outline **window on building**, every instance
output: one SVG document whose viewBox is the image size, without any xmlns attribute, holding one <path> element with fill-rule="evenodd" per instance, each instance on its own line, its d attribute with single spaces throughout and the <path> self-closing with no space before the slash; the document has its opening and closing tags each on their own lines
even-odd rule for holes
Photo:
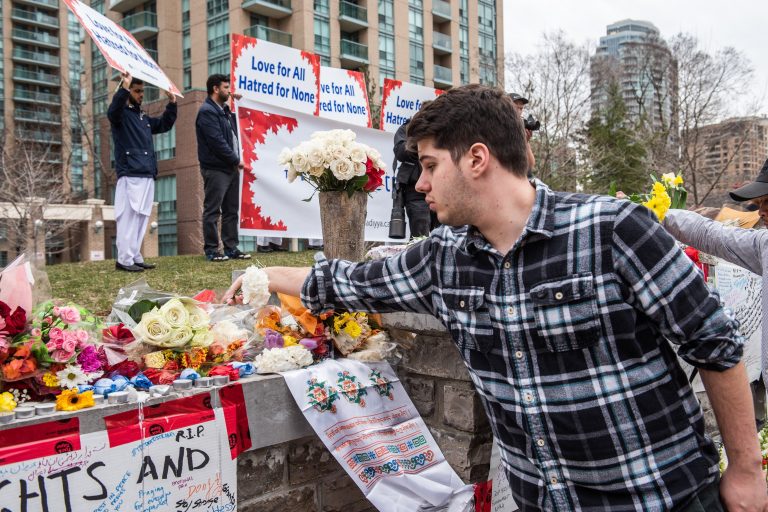
<svg viewBox="0 0 768 512">
<path fill-rule="evenodd" d="M 210 60 L 208 68 L 209 74 L 230 74 L 230 60 L 228 55 L 224 57 L 214 60 Z"/>
<path fill-rule="evenodd" d="M 156 158 L 159 161 L 172 159 L 176 157 L 175 149 L 176 143 L 175 130 L 175 126 L 168 131 L 169 132 L 153 135 Z"/>
<path fill-rule="evenodd" d="M 462 84 L 468 84 L 470 80 L 469 75 L 469 59 L 466 57 L 460 57 L 460 80 Z"/>
<path fill-rule="evenodd" d="M 409 65 L 410 77 L 410 81 L 419 85 L 424 85 L 424 49 L 423 45 L 412 41 L 409 45 L 410 67 Z"/>
<path fill-rule="evenodd" d="M 393 0 L 379 0 L 378 3 L 379 27 L 379 31 L 393 33 L 394 31 L 394 9 Z"/>
<path fill-rule="evenodd" d="M 321 55 L 328 56 L 330 55 L 330 25 L 328 20 L 321 17 L 315 16 L 314 21 L 314 46 L 315 52 Z"/>
<path fill-rule="evenodd" d="M 423 42 L 423 12 L 419 9 L 410 6 L 409 11 L 409 37 L 412 42 Z"/>
<path fill-rule="evenodd" d="M 207 0 L 207 17 L 210 18 L 220 15 L 227 14 L 229 9 L 228 0 Z"/>
<path fill-rule="evenodd" d="M 167 176 L 158 178 L 155 185 L 155 201 L 158 202 L 158 240 L 159 256 L 166 256 L 177 255 L 178 251 L 177 234 L 177 215 L 176 202 L 177 198 L 176 183 L 176 176 Z"/>
<path fill-rule="evenodd" d="M 229 38 L 229 20 L 225 18 L 208 24 L 208 55 L 209 59 L 217 57 L 223 54 L 228 54 L 230 49 Z"/>
<path fill-rule="evenodd" d="M 327 16 L 330 14 L 329 0 L 314 0 L 314 10 L 315 14 L 323 14 Z"/>
<path fill-rule="evenodd" d="M 8 252 L 6 251 L 0 251 L 0 268 L 5 267 L 9 264 L 8 258 Z"/>
<path fill-rule="evenodd" d="M 384 34 L 380 34 L 379 39 L 379 59 L 380 67 L 389 70 L 394 70 L 395 64 L 395 47 L 394 36 Z"/>
</svg>

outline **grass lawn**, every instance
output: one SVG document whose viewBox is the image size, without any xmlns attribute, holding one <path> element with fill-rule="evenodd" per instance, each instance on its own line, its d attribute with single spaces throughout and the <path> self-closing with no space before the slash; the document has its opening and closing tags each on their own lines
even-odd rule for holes
<svg viewBox="0 0 768 512">
<path fill-rule="evenodd" d="M 212 289 L 221 294 L 226 290 L 231 282 L 231 274 L 233 270 L 239 270 L 256 261 L 263 266 L 307 266 L 312 265 L 314 250 L 294 253 L 285 252 L 261 254 L 253 254 L 254 259 L 222 262 L 217 263 L 207 262 L 204 257 L 199 255 L 150 258 L 147 262 L 157 264 L 156 269 L 139 273 L 132 273 L 115 270 L 114 260 L 95 262 L 51 265 L 45 268 L 51 285 L 53 298 L 73 301 L 101 316 L 106 316 L 111 309 L 111 305 L 121 287 L 144 277 L 151 288 L 186 296 L 191 296 L 204 289 Z"/>
</svg>

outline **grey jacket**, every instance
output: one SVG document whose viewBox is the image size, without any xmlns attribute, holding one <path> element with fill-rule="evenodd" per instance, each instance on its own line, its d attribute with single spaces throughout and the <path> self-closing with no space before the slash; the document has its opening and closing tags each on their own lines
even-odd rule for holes
<svg viewBox="0 0 768 512">
<path fill-rule="evenodd" d="M 764 382 L 768 382 L 768 230 L 745 229 L 726 225 L 706 218 L 694 212 L 682 210 L 669 210 L 663 222 L 664 227 L 680 242 L 744 268 L 762 277 L 762 332 L 761 363 Z"/>
</svg>

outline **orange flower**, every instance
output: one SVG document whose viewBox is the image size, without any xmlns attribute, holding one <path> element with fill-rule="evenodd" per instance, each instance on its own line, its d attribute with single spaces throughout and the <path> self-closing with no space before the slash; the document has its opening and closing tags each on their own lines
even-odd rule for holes
<svg viewBox="0 0 768 512">
<path fill-rule="evenodd" d="M 21 375 L 21 367 L 24 360 L 18 359 L 13 359 L 8 363 L 3 366 L 3 373 L 5 380 L 14 380 L 18 379 Z"/>
<path fill-rule="evenodd" d="M 271 329 L 277 331 L 281 331 L 280 322 L 281 318 L 279 309 L 275 307 L 268 307 L 262 309 L 257 316 L 256 328 L 262 335 L 265 328 Z"/>
</svg>

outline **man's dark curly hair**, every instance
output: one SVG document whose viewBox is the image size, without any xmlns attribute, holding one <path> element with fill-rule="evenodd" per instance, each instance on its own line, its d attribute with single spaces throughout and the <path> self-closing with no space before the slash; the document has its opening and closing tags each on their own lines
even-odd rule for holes
<svg viewBox="0 0 768 512">
<path fill-rule="evenodd" d="M 416 144 L 421 140 L 432 138 L 436 148 L 450 151 L 452 159 L 456 164 L 474 143 L 483 143 L 488 147 L 489 151 L 505 168 L 522 177 L 527 176 L 528 166 L 526 139 L 522 120 L 507 93 L 499 88 L 473 84 L 452 89 L 425 103 L 408 124 L 407 132 L 409 149 L 416 151 Z"/>
</svg>

